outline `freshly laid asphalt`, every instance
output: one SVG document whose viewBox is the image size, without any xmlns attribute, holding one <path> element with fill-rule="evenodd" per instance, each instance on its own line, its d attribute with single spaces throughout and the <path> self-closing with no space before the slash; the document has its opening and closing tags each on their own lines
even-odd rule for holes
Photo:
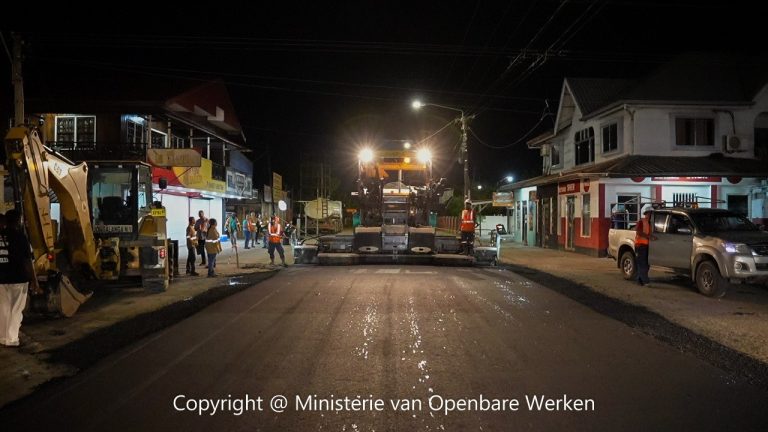
<svg viewBox="0 0 768 432">
<path fill-rule="evenodd" d="M 5 430 L 149 430 L 273 430 L 277 431 L 494 430 L 763 430 L 768 423 L 768 391 L 742 375 L 660 340 L 576 300 L 502 268 L 445 268 L 414 266 L 370 266 L 338 267 L 290 266 L 273 277 L 211 305 L 188 318 L 117 351 L 76 376 L 46 386 L 31 396 L 0 409 L 0 422 Z M 384 399 L 383 411 L 307 410 L 296 406 L 296 396 L 304 400 L 313 395 L 322 398 Z M 440 399 L 519 399 L 519 411 L 446 411 L 429 407 L 430 397 L 434 405 Z M 231 406 L 213 414 L 176 410 L 200 399 L 235 399 L 264 397 L 263 409 L 234 414 Z M 594 410 L 578 411 L 530 411 L 525 399 L 537 396 L 593 401 Z M 395 398 L 421 402 L 422 408 L 396 412 L 390 404 Z M 289 404 L 281 414 L 269 405 L 275 395 L 287 396 Z"/>
</svg>

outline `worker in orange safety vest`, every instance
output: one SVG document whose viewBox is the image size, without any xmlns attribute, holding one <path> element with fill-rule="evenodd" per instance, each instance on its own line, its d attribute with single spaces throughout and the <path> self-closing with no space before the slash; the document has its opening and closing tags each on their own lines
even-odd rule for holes
<svg viewBox="0 0 768 432">
<path fill-rule="evenodd" d="M 284 251 L 282 244 L 283 231 L 280 223 L 276 216 L 272 214 L 267 230 L 269 238 L 269 246 L 268 251 L 270 258 L 270 264 L 274 266 L 274 253 L 276 249 L 284 266 L 286 266 Z"/>
<path fill-rule="evenodd" d="M 472 208 L 471 200 L 465 200 L 465 207 L 461 214 L 461 222 L 460 226 L 461 238 L 461 243 L 463 251 L 468 255 L 472 255 L 472 247 L 474 242 L 476 222 L 475 221 L 475 212 Z"/>
<path fill-rule="evenodd" d="M 651 222 L 652 206 L 646 205 L 642 211 L 643 215 L 642 219 L 638 221 L 636 227 L 635 248 L 637 271 L 637 281 L 642 286 L 649 285 L 650 281 L 648 276 L 649 266 L 648 258 L 652 227 Z"/>
</svg>

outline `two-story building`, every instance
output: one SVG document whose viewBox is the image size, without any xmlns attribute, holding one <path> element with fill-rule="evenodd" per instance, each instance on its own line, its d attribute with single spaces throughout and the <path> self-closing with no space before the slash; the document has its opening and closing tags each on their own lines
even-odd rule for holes
<svg viewBox="0 0 768 432">
<path fill-rule="evenodd" d="M 635 204 L 639 199 L 680 203 L 698 201 L 701 206 L 727 208 L 764 225 L 768 220 L 768 183 L 768 68 L 756 66 L 748 59 L 738 57 L 687 55 L 666 64 L 647 76 L 636 80 L 566 78 L 563 84 L 554 129 L 528 142 L 528 147 L 541 153 L 543 164 L 543 176 L 504 186 L 500 190 L 514 193 L 512 232 L 516 241 L 531 245 L 576 251 L 602 257 L 607 246 L 612 211 L 620 209 L 636 221 L 642 208 Z"/>
<path fill-rule="evenodd" d="M 166 209 L 169 239 L 184 240 L 188 216 L 197 216 L 199 210 L 223 223 L 226 200 L 247 200 L 253 197 L 253 165 L 243 153 L 245 141 L 240 124 L 223 83 L 215 81 L 191 86 L 179 82 L 144 87 L 123 82 L 111 89 L 102 88 L 68 96 L 65 91 L 53 91 L 41 96 L 32 91 L 27 99 L 27 110 L 37 122 L 45 144 L 75 161 L 142 161 L 152 165 L 153 201 L 160 201 Z"/>
</svg>

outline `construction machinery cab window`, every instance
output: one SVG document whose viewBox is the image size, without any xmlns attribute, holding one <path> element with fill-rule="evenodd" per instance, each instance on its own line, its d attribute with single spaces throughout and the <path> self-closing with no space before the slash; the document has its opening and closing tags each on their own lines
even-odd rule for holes
<svg viewBox="0 0 768 432">
<path fill-rule="evenodd" d="M 151 197 L 150 183 L 146 181 L 149 177 L 148 168 L 140 166 L 135 169 L 127 169 L 120 166 L 106 166 L 94 165 L 90 172 L 91 206 L 94 224 L 115 225 L 134 225 L 138 218 L 138 209 L 147 208 Z M 142 174 L 142 169 L 147 172 Z"/>
</svg>

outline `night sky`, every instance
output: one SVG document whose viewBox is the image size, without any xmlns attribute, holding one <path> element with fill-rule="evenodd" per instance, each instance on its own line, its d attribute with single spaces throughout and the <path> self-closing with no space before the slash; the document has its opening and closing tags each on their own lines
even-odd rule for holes
<svg viewBox="0 0 768 432">
<path fill-rule="evenodd" d="M 72 8 L 55 11 L 43 7 L 22 25 L 8 25 L 1 30 L 9 43 L 11 29 L 21 32 L 29 44 L 24 65 L 27 86 L 47 86 L 52 79 L 97 80 L 118 84 L 128 79 L 170 81 L 222 79 L 227 85 L 254 159 L 257 185 L 266 180 L 266 165 L 283 174 L 287 183 L 296 185 L 300 160 L 327 161 L 345 189 L 352 189 L 356 169 L 355 154 L 364 143 L 381 144 L 388 140 L 418 140 L 435 132 L 456 116 L 452 111 L 429 107 L 416 114 L 409 105 L 414 98 L 455 107 L 476 115 L 469 140 L 471 175 L 476 183 L 492 185 L 509 173 L 519 180 L 541 174 L 538 154 L 525 148 L 527 139 L 551 129 L 564 77 L 638 77 L 681 53 L 692 51 L 763 51 L 759 8 L 753 2 L 653 1 L 491 1 L 467 0 L 431 2 L 360 1 L 295 4 L 288 7 L 266 7 L 259 2 L 237 7 L 209 3 L 201 8 L 149 8 L 126 2 L 102 19 Z M 456 163 L 459 129 L 452 127 L 435 136 L 436 173 L 447 177 L 461 190 L 461 166 Z M 12 100 L 8 64 L 3 67 L 3 118 L 8 118 Z"/>
</svg>

